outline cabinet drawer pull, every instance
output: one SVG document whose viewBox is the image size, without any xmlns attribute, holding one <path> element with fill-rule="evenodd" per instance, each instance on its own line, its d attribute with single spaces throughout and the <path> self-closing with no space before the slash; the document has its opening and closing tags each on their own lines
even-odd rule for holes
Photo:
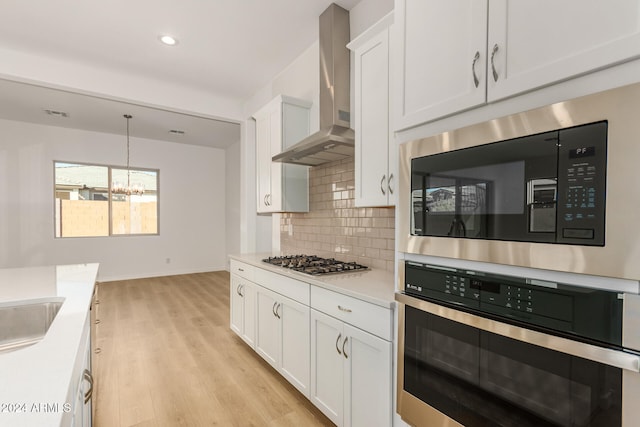
<svg viewBox="0 0 640 427">
<path fill-rule="evenodd" d="M 96 319 L 95 322 L 95 324 L 100 324 L 100 320 L 98 319 Z"/>
<path fill-rule="evenodd" d="M 83 373 L 83 378 L 88 381 L 88 382 L 90 386 L 89 390 L 84 394 L 84 403 L 86 404 L 91 400 L 92 396 L 94 381 L 90 371 L 86 369 L 85 369 Z"/>
<path fill-rule="evenodd" d="M 338 305 L 338 309 L 341 311 L 348 313 L 351 313 L 352 311 L 353 310 L 340 306 L 342 305 Z"/>
<path fill-rule="evenodd" d="M 479 85 L 479 79 L 476 73 L 476 69 L 475 68 L 476 64 L 480 57 L 480 55 L 479 51 L 476 51 L 475 55 L 472 62 L 472 72 L 474 84 L 477 89 Z"/>
<path fill-rule="evenodd" d="M 99 347 L 95 349 L 94 352 L 96 354 L 100 354 L 102 350 L 101 351 L 101 347 L 100 349 Z"/>
<path fill-rule="evenodd" d="M 386 195 L 385 188 L 384 190 L 383 184 L 386 178 L 386 174 L 383 174 L 380 184 L 380 188 L 383 195 Z"/>
<path fill-rule="evenodd" d="M 238 268 L 238 271 L 242 272 L 246 271 L 242 268 Z"/>
<path fill-rule="evenodd" d="M 393 195 L 393 188 L 391 184 L 393 178 L 393 174 L 392 172 L 389 176 L 387 186 L 388 186 L 388 190 L 391 195 Z"/>
<path fill-rule="evenodd" d="M 348 339 L 348 337 L 345 337 L 345 338 L 342 345 L 342 352 L 346 360 L 347 358 L 348 360 L 348 354 L 347 354 L 345 346 L 346 346 Z"/>
<path fill-rule="evenodd" d="M 494 82 L 497 82 L 499 77 L 495 67 L 494 57 L 497 52 L 498 52 L 499 48 L 497 44 L 496 43 L 493 47 L 491 57 L 491 65 Z"/>
<path fill-rule="evenodd" d="M 340 333 L 337 338 L 336 343 L 336 349 L 339 355 L 342 355 L 342 353 L 339 347 L 339 342 L 342 336 L 341 333 Z"/>
</svg>

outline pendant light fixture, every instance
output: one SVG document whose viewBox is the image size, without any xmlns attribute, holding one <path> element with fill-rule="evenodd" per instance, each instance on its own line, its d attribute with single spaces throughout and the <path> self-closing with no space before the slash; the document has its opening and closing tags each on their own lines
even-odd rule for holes
<svg viewBox="0 0 640 427">
<path fill-rule="evenodd" d="M 125 113 L 124 117 L 126 120 L 127 153 L 127 163 L 126 167 L 127 179 L 126 185 L 117 181 L 112 182 L 111 194 L 123 194 L 127 196 L 136 195 L 142 195 L 144 192 L 144 185 L 138 184 L 131 185 L 130 155 L 130 142 L 129 125 L 129 121 L 133 116 Z"/>
</svg>

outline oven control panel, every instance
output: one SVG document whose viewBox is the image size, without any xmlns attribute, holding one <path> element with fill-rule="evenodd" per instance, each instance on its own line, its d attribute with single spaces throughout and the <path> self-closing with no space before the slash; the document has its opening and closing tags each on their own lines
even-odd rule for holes
<svg viewBox="0 0 640 427">
<path fill-rule="evenodd" d="M 503 319 L 571 333 L 577 333 L 587 337 L 617 344 L 621 342 L 621 335 L 615 325 L 622 320 L 622 301 L 615 292 L 586 288 L 519 277 L 515 277 L 411 262 L 405 262 L 405 293 L 424 299 L 466 309 L 471 312 L 479 312 Z"/>
</svg>

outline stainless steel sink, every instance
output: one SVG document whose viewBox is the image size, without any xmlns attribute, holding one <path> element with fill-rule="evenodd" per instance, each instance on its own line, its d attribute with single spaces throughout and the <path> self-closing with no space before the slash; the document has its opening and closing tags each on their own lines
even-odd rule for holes
<svg viewBox="0 0 640 427">
<path fill-rule="evenodd" d="M 59 311 L 63 303 L 63 299 L 50 299 L 52 300 L 24 301 L 10 305 L 0 305 L 0 353 L 14 351 L 34 344 L 42 340 L 46 334 Z"/>
</svg>

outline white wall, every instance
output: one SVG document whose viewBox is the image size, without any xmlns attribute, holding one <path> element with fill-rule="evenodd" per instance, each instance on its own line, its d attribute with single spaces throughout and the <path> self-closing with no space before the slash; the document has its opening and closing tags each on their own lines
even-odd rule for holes
<svg viewBox="0 0 640 427">
<path fill-rule="evenodd" d="M 226 253 L 231 254 L 236 254 L 240 253 L 240 229 L 241 225 L 240 220 L 241 192 L 241 180 L 240 159 L 241 149 L 240 140 L 226 149 L 225 154 L 226 174 L 225 180 L 226 186 L 225 204 L 226 210 Z"/>
<path fill-rule="evenodd" d="M 388 13 L 394 10 L 394 0 L 362 0 L 350 10 L 350 29 L 351 41 L 378 21 Z"/>
<path fill-rule="evenodd" d="M 126 165 L 126 140 L 123 136 L 0 120 L 0 268 L 9 267 L 91 262 L 100 262 L 99 280 L 105 281 L 128 278 L 145 277 L 225 269 L 226 258 L 225 193 L 225 150 L 135 138 L 131 138 L 131 167 L 156 168 L 160 170 L 160 236 L 139 236 L 54 239 L 53 160 L 119 165 Z"/>
</svg>

